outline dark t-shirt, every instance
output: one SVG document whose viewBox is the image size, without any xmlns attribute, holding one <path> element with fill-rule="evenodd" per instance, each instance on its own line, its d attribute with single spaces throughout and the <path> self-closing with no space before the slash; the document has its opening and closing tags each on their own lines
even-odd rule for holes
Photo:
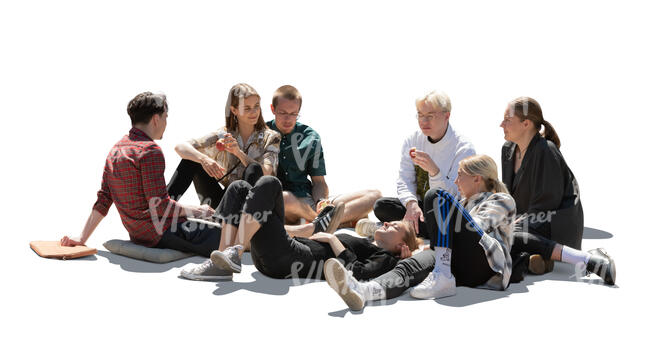
<svg viewBox="0 0 650 353">
<path fill-rule="evenodd" d="M 310 197 L 312 190 L 312 183 L 307 176 L 322 176 L 326 175 L 326 171 L 320 136 L 315 130 L 308 126 L 297 122 L 292 132 L 282 136 L 280 144 L 280 151 L 278 157 L 278 162 L 277 177 L 281 182 L 284 190 L 292 192 L 297 197 Z M 279 132 L 274 120 L 267 122 L 267 126 L 272 129 Z"/>
</svg>

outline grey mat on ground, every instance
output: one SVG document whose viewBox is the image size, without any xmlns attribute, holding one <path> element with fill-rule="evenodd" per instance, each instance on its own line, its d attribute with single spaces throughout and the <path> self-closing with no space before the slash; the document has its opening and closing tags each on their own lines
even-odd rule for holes
<svg viewBox="0 0 650 353">
<path fill-rule="evenodd" d="M 193 254 L 170 249 L 151 248 L 139 245 L 129 241 L 117 239 L 106 241 L 103 245 L 106 249 L 113 253 L 140 260 L 157 263 L 166 263 L 186 258 L 193 256 Z"/>
</svg>

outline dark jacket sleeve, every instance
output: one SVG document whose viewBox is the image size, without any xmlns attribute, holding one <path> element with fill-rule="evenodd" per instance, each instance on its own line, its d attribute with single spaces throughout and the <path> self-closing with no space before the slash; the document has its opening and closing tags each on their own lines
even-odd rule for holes
<svg viewBox="0 0 650 353">
<path fill-rule="evenodd" d="M 368 280 L 379 276 L 391 270 L 396 266 L 398 259 L 391 254 L 385 251 L 376 252 L 366 259 L 359 258 L 350 250 L 346 249 L 338 255 L 338 259 L 342 260 L 346 268 L 352 271 L 354 277 L 359 280 Z"/>
<path fill-rule="evenodd" d="M 522 212 L 528 219 L 530 228 L 534 229 L 542 223 L 548 222 L 548 217 L 547 212 L 557 210 L 561 204 L 564 192 L 564 173 L 561 162 L 553 150 L 554 146 L 546 145 L 549 142 L 542 140 L 538 148 L 535 149 L 535 154 L 533 162 L 533 175 L 531 195 L 528 210 Z M 538 217 L 540 212 L 545 213 L 543 218 Z"/>
</svg>

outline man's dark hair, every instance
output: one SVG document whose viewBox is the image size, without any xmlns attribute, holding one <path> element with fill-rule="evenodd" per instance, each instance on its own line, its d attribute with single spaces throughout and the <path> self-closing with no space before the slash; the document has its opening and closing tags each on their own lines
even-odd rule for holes
<svg viewBox="0 0 650 353">
<path fill-rule="evenodd" d="M 166 96 L 163 94 L 154 94 L 150 92 L 144 92 L 135 96 L 129 103 L 127 108 L 127 112 L 131 119 L 132 125 L 135 125 L 140 123 L 147 124 L 151 121 L 154 114 L 162 114 L 168 110 Z"/>
</svg>

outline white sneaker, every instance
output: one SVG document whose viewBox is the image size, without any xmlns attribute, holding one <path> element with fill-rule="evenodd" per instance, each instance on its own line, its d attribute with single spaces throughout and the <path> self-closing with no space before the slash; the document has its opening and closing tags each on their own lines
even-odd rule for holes
<svg viewBox="0 0 650 353">
<path fill-rule="evenodd" d="M 206 281 L 225 280 L 232 280 L 232 272 L 223 270 L 218 268 L 214 265 L 210 259 L 208 259 L 201 264 L 195 267 L 188 270 L 182 270 L 180 275 L 184 278 L 192 280 L 202 280 Z"/>
<path fill-rule="evenodd" d="M 351 271 L 346 270 L 344 266 L 337 260 L 333 258 L 329 258 L 324 265 L 324 272 L 326 280 L 330 287 L 341 297 L 351 310 L 357 311 L 362 310 L 365 305 L 365 299 L 362 293 L 362 284 L 353 277 Z"/>
<path fill-rule="evenodd" d="M 439 272 L 434 270 L 423 282 L 411 289 L 410 294 L 413 297 L 419 299 L 435 299 L 456 295 L 456 282 L 454 276 L 448 277 Z"/>
<path fill-rule="evenodd" d="M 374 237 L 375 231 L 382 226 L 380 222 L 374 222 L 367 218 L 363 218 L 357 222 L 355 228 L 355 232 L 361 236 L 370 238 Z"/>
</svg>

